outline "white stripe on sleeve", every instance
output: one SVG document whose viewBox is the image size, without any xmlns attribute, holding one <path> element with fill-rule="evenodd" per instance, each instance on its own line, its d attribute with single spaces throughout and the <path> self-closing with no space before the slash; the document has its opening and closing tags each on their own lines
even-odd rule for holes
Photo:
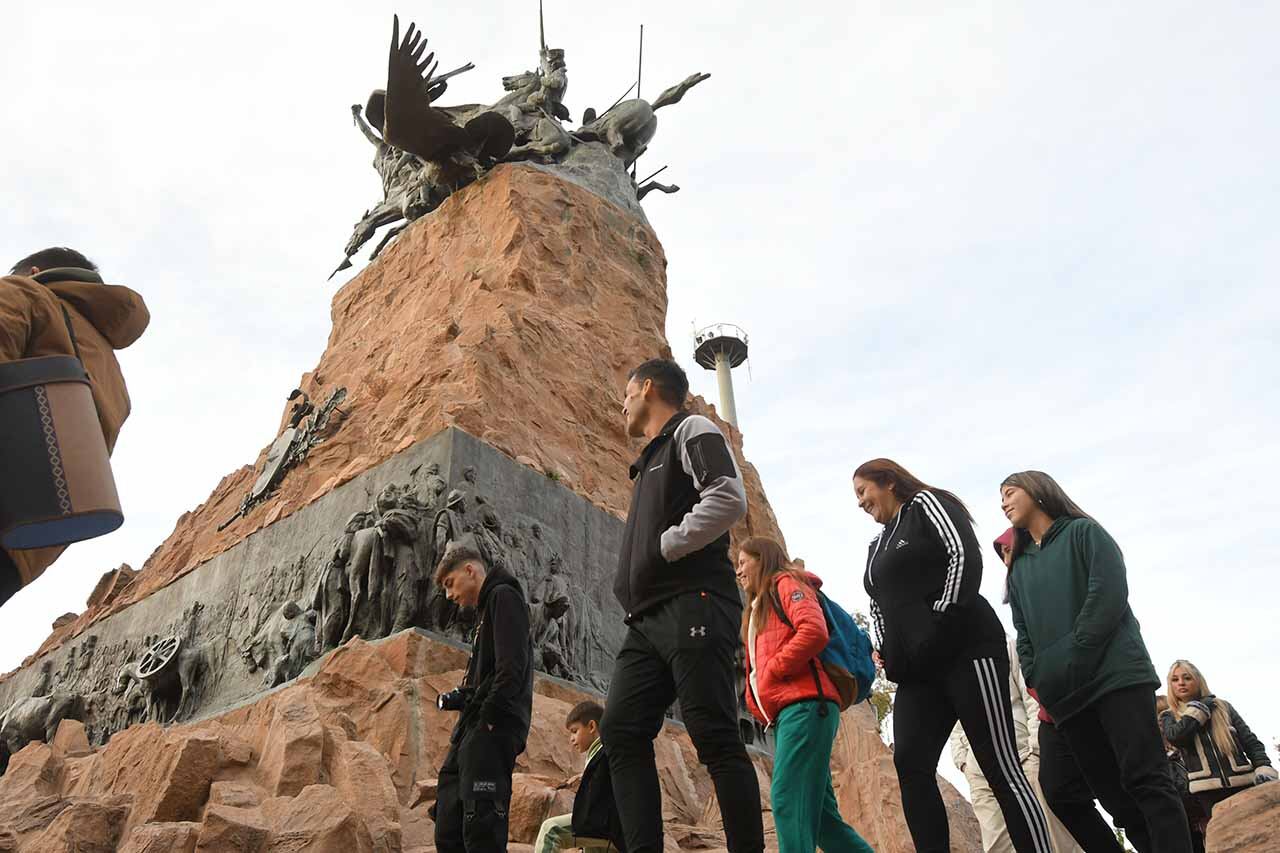
<svg viewBox="0 0 1280 853">
<path fill-rule="evenodd" d="M 949 555 L 947 577 L 942 596 L 933 606 L 934 611 L 944 612 L 949 605 L 957 602 L 959 598 L 959 588 L 963 573 L 964 559 L 964 545 L 949 516 L 936 497 L 930 491 L 921 491 L 913 500 L 921 506 L 937 530 Z"/>
</svg>

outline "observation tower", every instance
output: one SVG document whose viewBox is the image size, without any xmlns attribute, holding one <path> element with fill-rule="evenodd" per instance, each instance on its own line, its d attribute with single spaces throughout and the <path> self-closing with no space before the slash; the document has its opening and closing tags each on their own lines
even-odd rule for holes
<svg viewBox="0 0 1280 853">
<path fill-rule="evenodd" d="M 739 428 L 731 373 L 732 369 L 741 365 L 748 358 L 748 337 L 744 330 L 734 324 L 714 324 L 695 332 L 695 361 L 705 369 L 716 370 L 720 396 L 720 413 L 734 428 Z"/>
</svg>

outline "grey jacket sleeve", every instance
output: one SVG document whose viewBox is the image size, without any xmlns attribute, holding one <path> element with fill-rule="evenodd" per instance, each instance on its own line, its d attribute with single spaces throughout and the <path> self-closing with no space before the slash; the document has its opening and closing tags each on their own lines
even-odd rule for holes
<svg viewBox="0 0 1280 853">
<path fill-rule="evenodd" d="M 681 422 L 673 437 L 678 447 L 683 470 L 691 476 L 701 498 L 679 524 L 662 533 L 660 545 L 663 558 L 669 562 L 674 562 L 705 547 L 723 535 L 747 513 L 747 502 L 741 473 L 726 440 L 715 424 L 705 417 L 693 415 Z"/>
</svg>

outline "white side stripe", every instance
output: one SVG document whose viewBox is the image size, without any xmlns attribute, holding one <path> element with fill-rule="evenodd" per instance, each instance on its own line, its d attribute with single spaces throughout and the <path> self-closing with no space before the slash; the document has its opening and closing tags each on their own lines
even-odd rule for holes
<svg viewBox="0 0 1280 853">
<path fill-rule="evenodd" d="M 879 607 L 875 599 L 871 599 L 871 611 L 874 624 L 877 642 L 877 648 L 883 648 L 884 638 L 884 628 L 882 615 Z"/>
<path fill-rule="evenodd" d="M 1054 853 L 1045 817 L 1018 760 L 1016 743 L 1002 709 L 1007 703 L 1007 696 L 998 688 L 999 679 L 993 658 L 974 659 L 974 665 L 992 739 L 993 748 L 1001 771 L 1018 804 L 1033 842 L 1036 853 Z"/>
<path fill-rule="evenodd" d="M 963 542 L 949 516 L 936 497 L 930 491 L 922 491 L 917 494 L 913 500 L 919 503 L 937 530 L 949 554 L 948 573 L 942 596 L 933 606 L 934 611 L 944 612 L 950 604 L 958 602 L 960 582 L 963 574 L 964 556 Z"/>
</svg>

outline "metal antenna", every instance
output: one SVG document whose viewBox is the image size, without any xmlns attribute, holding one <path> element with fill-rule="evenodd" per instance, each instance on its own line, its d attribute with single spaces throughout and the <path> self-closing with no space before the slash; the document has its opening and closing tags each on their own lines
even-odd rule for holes
<svg viewBox="0 0 1280 853">
<path fill-rule="evenodd" d="M 636 84 L 634 82 L 608 109 L 603 112 L 607 113 L 614 108 L 636 88 Z"/>
<path fill-rule="evenodd" d="M 637 99 L 641 97 L 641 87 L 643 60 L 643 40 L 644 26 L 642 23 L 640 26 L 639 44 L 638 65 L 636 88 Z"/>
<path fill-rule="evenodd" d="M 543 4 L 542 0 L 539 0 L 539 18 L 540 40 L 540 55 L 544 57 L 547 51 L 543 13 Z"/>
<path fill-rule="evenodd" d="M 644 24 L 640 25 L 639 41 L 638 64 L 636 87 L 636 95 L 637 99 L 641 99 L 641 86 L 643 62 L 643 46 Z M 634 182 L 636 175 L 636 162 L 638 162 L 638 156 L 633 163 L 632 178 Z"/>
<path fill-rule="evenodd" d="M 637 183 L 639 184 L 643 184 L 647 182 L 668 168 L 668 165 L 665 165 L 659 169 L 642 180 Z"/>
</svg>

